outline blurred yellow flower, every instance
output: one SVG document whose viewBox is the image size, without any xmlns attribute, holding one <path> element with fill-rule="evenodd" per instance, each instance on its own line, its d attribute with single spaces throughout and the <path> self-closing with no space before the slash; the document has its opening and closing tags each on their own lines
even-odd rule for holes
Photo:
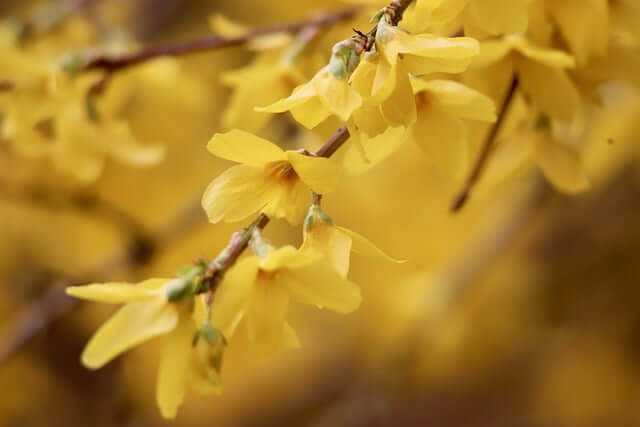
<svg viewBox="0 0 640 427">
<path fill-rule="evenodd" d="M 495 105 L 491 98 L 460 83 L 448 80 L 425 80 L 413 77 L 411 82 L 416 99 L 417 111 L 417 120 L 410 128 L 410 135 L 414 142 L 424 150 L 428 157 L 429 161 L 446 173 L 457 176 L 464 171 L 468 161 L 467 130 L 465 120 L 484 122 L 494 122 L 496 118 Z"/>
<path fill-rule="evenodd" d="M 475 59 L 471 67 L 474 72 L 478 72 L 482 78 L 490 81 L 495 78 L 507 77 L 506 82 L 514 75 L 518 76 L 519 85 L 537 108 L 556 119 L 567 120 L 571 119 L 578 107 L 580 101 L 577 89 L 566 72 L 575 67 L 575 59 L 570 55 L 562 51 L 538 46 L 521 36 L 508 36 L 498 40 L 488 40 L 481 43 L 480 53 Z M 505 70 L 506 76 L 493 74 L 496 70 L 492 65 L 501 64 L 501 70 Z"/>
<path fill-rule="evenodd" d="M 285 218 L 294 225 L 300 222 L 309 204 L 310 189 L 320 194 L 325 194 L 334 190 L 340 179 L 341 171 L 338 165 L 331 159 L 317 157 L 294 151 L 285 151 L 269 141 L 240 130 L 234 130 L 227 133 L 215 135 L 206 147 L 215 156 L 243 164 L 232 167 L 213 180 L 204 193 L 202 200 L 202 205 L 212 223 L 239 221 L 257 212 L 262 212 L 273 218 Z"/>
</svg>

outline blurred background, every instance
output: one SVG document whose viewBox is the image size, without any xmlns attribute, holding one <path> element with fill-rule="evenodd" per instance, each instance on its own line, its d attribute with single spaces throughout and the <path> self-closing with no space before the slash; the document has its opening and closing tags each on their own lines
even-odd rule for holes
<svg viewBox="0 0 640 427">
<path fill-rule="evenodd" d="M 240 47 L 184 57 L 172 63 L 165 76 L 147 79 L 144 66 L 120 73 L 110 85 L 136 86 L 124 109 L 135 134 L 142 140 L 162 143 L 168 149 L 164 162 L 151 168 L 133 168 L 108 161 L 97 182 L 83 185 L 56 171 L 47 159 L 28 159 L 0 141 L 0 426 L 186 426 L 404 426 L 479 427 L 484 426 L 553 427 L 640 426 L 640 262 L 640 172 L 636 155 L 640 104 L 627 89 L 613 88 L 609 103 L 593 116 L 585 136 L 584 159 L 592 185 L 589 191 L 573 198 L 557 194 L 532 170 L 524 170 L 498 186 L 476 194 L 462 214 L 450 215 L 449 203 L 461 184 L 427 163 L 419 149 L 407 143 L 375 169 L 344 181 L 339 191 L 327 197 L 325 207 L 336 222 L 365 235 L 392 256 L 408 260 L 404 265 L 378 264 L 353 256 L 351 278 L 363 287 L 362 309 L 346 317 L 302 306 L 292 307 L 291 320 L 301 339 L 302 349 L 285 351 L 271 361 L 259 361 L 248 355 L 244 334 L 237 334 L 225 357 L 223 394 L 217 398 L 190 393 L 174 422 L 161 420 L 154 399 L 159 342 L 151 341 L 97 371 L 86 370 L 78 360 L 84 344 L 115 307 L 71 301 L 61 291 L 66 285 L 114 279 L 133 280 L 171 275 L 180 265 L 217 254 L 239 224 L 208 225 L 199 201 L 206 184 L 229 165 L 205 152 L 206 143 L 215 132 L 225 130 L 220 120 L 232 92 L 220 83 L 220 73 L 245 65 L 254 54 Z M 209 18 L 219 13 L 253 27 L 308 17 L 314 12 L 344 7 L 339 1 L 92 0 L 78 3 L 1 0 L 1 19 L 50 16 L 64 5 L 75 7 L 33 47 L 57 55 L 109 39 L 131 46 L 153 45 L 210 34 Z M 299 135 L 286 116 L 273 119 L 261 134 L 285 145 L 320 143 L 319 136 Z M 300 230 L 275 221 L 266 233 L 276 243 L 300 243 Z M 323 36 L 328 41 L 346 38 L 353 23 L 342 23 Z"/>
</svg>

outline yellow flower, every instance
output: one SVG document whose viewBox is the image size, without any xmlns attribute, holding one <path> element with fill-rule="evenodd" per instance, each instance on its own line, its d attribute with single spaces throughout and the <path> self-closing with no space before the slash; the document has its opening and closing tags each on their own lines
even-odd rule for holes
<svg viewBox="0 0 640 427">
<path fill-rule="evenodd" d="M 288 96 L 298 86 L 307 80 L 322 64 L 322 56 L 315 52 L 306 53 L 308 41 L 294 39 L 291 35 L 283 33 L 251 39 L 247 47 L 258 51 L 256 57 L 248 66 L 221 74 L 221 82 L 234 90 L 229 104 L 222 117 L 222 124 L 228 129 L 237 128 L 254 133 L 259 132 L 273 116 L 265 112 L 257 111 L 254 107 L 268 105 Z M 229 36 L 240 36 L 250 29 L 217 14 L 211 21 L 211 25 L 218 34 Z"/>
<path fill-rule="evenodd" d="M 300 222 L 309 203 L 308 199 L 310 189 L 321 195 L 333 191 L 339 182 L 341 170 L 338 165 L 331 159 L 316 157 L 293 151 L 284 151 L 273 143 L 243 131 L 234 130 L 223 134 L 216 134 L 208 144 L 208 150 L 215 156 L 243 164 L 232 167 L 213 180 L 204 193 L 202 200 L 202 205 L 212 223 L 239 221 L 257 212 L 263 212 L 273 218 L 286 218 L 292 225 Z"/>
<path fill-rule="evenodd" d="M 521 33 L 527 29 L 528 21 L 528 16 L 527 12 L 528 0 L 417 0 L 416 8 L 421 16 L 430 16 L 432 21 L 438 24 L 446 24 L 458 19 L 463 23 L 466 34 L 479 35 L 489 35 L 494 36 L 504 34 Z"/>
<path fill-rule="evenodd" d="M 343 121 L 347 121 L 355 110 L 363 103 L 361 97 L 348 83 L 347 76 L 334 73 L 330 64 L 319 70 L 310 81 L 295 88 L 290 96 L 280 100 L 266 107 L 257 108 L 257 111 L 276 113 L 290 111 L 296 121 L 309 129 L 313 129 L 332 115 L 336 116 Z"/>
<path fill-rule="evenodd" d="M 91 301 L 125 305 L 97 330 L 87 345 L 82 355 L 83 364 L 92 369 L 98 369 L 122 353 L 143 342 L 161 335 L 165 335 L 164 347 L 160 363 L 156 390 L 157 402 L 164 417 L 173 418 L 184 398 L 190 377 L 201 377 L 198 372 L 202 370 L 201 366 L 193 362 L 194 356 L 191 351 L 193 338 L 197 331 L 193 316 L 193 298 L 184 298 L 183 294 L 199 270 L 194 269 L 190 275 L 175 279 L 149 279 L 135 286 L 125 283 L 90 284 L 86 286 L 70 287 L 66 290 L 69 295 Z M 196 347 L 195 351 L 202 351 Z"/>
<path fill-rule="evenodd" d="M 416 119 L 416 108 L 408 74 L 419 75 L 442 72 L 457 73 L 465 71 L 478 51 L 478 43 L 470 38 L 445 38 L 425 34 L 419 35 L 412 35 L 397 27 L 392 26 L 382 19 L 378 25 L 376 39 L 376 52 L 366 54 L 364 58 L 351 77 L 351 83 L 364 99 L 362 108 L 354 114 L 354 124 L 368 136 L 375 136 L 385 131 L 387 127 L 410 126 Z"/>
<path fill-rule="evenodd" d="M 349 270 L 351 252 L 365 256 L 373 260 L 400 263 L 406 262 L 391 258 L 362 235 L 343 227 L 336 226 L 326 214 L 316 207 L 312 206 L 305 222 L 303 243 L 300 249 L 302 251 L 312 251 L 322 254 L 326 260 L 340 276 L 346 277 Z"/>
<path fill-rule="evenodd" d="M 285 320 L 291 298 L 303 304 L 311 304 L 341 313 L 348 313 L 357 309 L 361 300 L 360 290 L 357 285 L 343 277 L 331 268 L 320 254 L 312 251 L 300 251 L 291 246 L 285 246 L 277 249 L 269 248 L 263 257 L 249 256 L 240 260 L 227 272 L 214 297 L 212 312 L 212 323 L 222 331 L 226 337 L 231 337 L 240 321 L 245 321 L 249 338 L 260 356 L 269 356 L 282 347 L 284 341 L 291 340 L 297 342 L 294 331 L 286 325 Z"/>
<path fill-rule="evenodd" d="M 411 82 L 416 98 L 416 103 L 418 111 L 417 120 L 410 128 L 411 137 L 415 143 L 425 151 L 432 163 L 451 175 L 457 177 L 463 172 L 468 160 L 467 131 L 465 120 L 470 120 L 484 122 L 491 122 L 496 121 L 495 106 L 491 98 L 462 84 L 448 80 L 425 80 L 412 77 Z"/>
<path fill-rule="evenodd" d="M 575 61 L 573 57 L 564 52 L 535 45 L 523 37 L 519 36 L 509 36 L 498 40 L 491 40 L 482 42 L 479 56 L 475 60 L 471 67 L 470 78 L 479 78 L 485 81 L 496 81 L 509 82 L 513 75 L 517 75 L 520 86 L 536 107 L 554 118 L 565 120 L 571 119 L 579 105 L 579 97 L 578 92 L 566 71 L 575 67 Z"/>
<path fill-rule="evenodd" d="M 556 189 L 565 193 L 574 194 L 586 190 L 589 186 L 589 181 L 586 175 L 580 153 L 577 149 L 560 140 L 552 134 L 551 129 L 542 128 L 521 130 L 499 142 L 492 156 L 482 180 L 482 187 L 491 186 L 524 167 L 532 162 L 538 166 L 545 177 Z"/>
<path fill-rule="evenodd" d="M 57 168 L 81 181 L 90 182 L 98 178 L 104 167 L 107 158 L 112 158 L 122 163 L 135 166 L 153 166 L 164 158 L 165 150 L 163 146 L 140 143 L 131 132 L 128 122 L 118 117 L 112 98 L 93 100 L 89 97 L 88 91 L 102 76 L 91 73 L 75 78 L 70 77 L 60 70 L 52 70 L 46 78 L 23 83 L 6 95 L 5 119 L 2 125 L 2 135 L 12 143 L 20 153 L 30 156 L 50 156 Z"/>
<path fill-rule="evenodd" d="M 579 64 L 585 64 L 590 58 L 601 56 L 606 53 L 609 40 L 610 28 L 609 24 L 610 18 L 608 0 L 538 0 L 532 3 L 531 8 L 537 8 L 544 9 L 556 25 L 569 48 Z"/>
</svg>

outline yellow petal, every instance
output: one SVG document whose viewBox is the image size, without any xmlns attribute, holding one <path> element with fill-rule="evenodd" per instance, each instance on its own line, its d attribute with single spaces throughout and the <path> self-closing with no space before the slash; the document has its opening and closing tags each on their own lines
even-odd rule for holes
<svg viewBox="0 0 640 427">
<path fill-rule="evenodd" d="M 313 129 L 331 116 L 331 113 L 320 100 L 319 98 L 315 97 L 306 102 L 291 108 L 291 113 L 294 119 L 308 129 Z"/>
<path fill-rule="evenodd" d="M 448 38 L 425 35 L 407 37 L 407 43 L 398 49 L 400 54 L 404 54 L 403 61 L 408 71 L 415 75 L 419 75 L 442 72 L 451 73 L 459 73 L 465 71 L 479 53 L 479 44 L 475 39 L 467 37 Z"/>
<path fill-rule="evenodd" d="M 147 340 L 170 331 L 177 325 L 178 315 L 174 307 L 162 296 L 147 301 L 133 302 L 129 303 L 116 312 L 93 336 L 87 345 L 82 355 L 82 363 L 90 369 L 96 369 L 100 368 L 117 356 L 131 348 Z"/>
<path fill-rule="evenodd" d="M 407 133 L 405 127 L 399 127 L 395 128 L 389 128 L 383 133 L 371 138 L 361 133 L 357 136 L 364 149 L 367 158 L 363 158 L 361 151 L 356 145 L 350 145 L 347 150 L 344 160 L 344 166 L 348 173 L 355 175 L 362 174 L 377 165 L 397 151 L 402 144 L 407 140 Z"/>
<path fill-rule="evenodd" d="M 397 260 L 384 253 L 384 252 L 363 236 L 353 231 L 343 227 L 335 226 L 338 230 L 348 236 L 352 241 L 352 251 L 356 253 L 375 260 L 384 261 L 388 261 L 396 263 L 405 263 L 405 260 Z"/>
<path fill-rule="evenodd" d="M 195 325 L 189 315 L 182 314 L 177 325 L 173 331 L 166 336 L 159 368 L 156 390 L 156 397 L 157 403 L 164 418 L 172 419 L 176 416 L 178 408 L 183 402 L 186 391 L 189 374 L 192 341 L 196 330 Z"/>
<path fill-rule="evenodd" d="M 609 8 L 607 0 L 563 0 L 548 2 L 547 8 L 549 13 L 558 24 L 558 27 L 569 47 L 580 63 L 584 63 L 593 56 L 605 55 L 609 39 Z"/>
<path fill-rule="evenodd" d="M 478 25 L 493 35 L 519 33 L 523 32 L 527 29 L 528 23 L 527 6 L 527 0 L 471 0 L 469 3 L 469 10 L 471 15 Z"/>
<path fill-rule="evenodd" d="M 298 337 L 295 331 L 289 323 L 285 321 L 282 335 L 282 339 L 281 348 L 286 349 L 293 349 L 300 348 L 300 342 Z"/>
<path fill-rule="evenodd" d="M 349 270 L 349 263 L 352 243 L 352 239 L 345 233 L 336 227 L 317 220 L 312 225 L 309 230 L 305 231 L 303 243 L 300 249 L 302 251 L 309 250 L 321 253 L 330 264 L 341 276 L 346 277 Z"/>
<path fill-rule="evenodd" d="M 297 176 L 289 181 L 280 182 L 276 185 L 270 186 L 268 191 L 265 196 L 268 202 L 261 211 L 272 218 L 285 218 L 291 225 L 296 226 L 301 222 L 304 216 L 310 202 L 310 190 Z"/>
<path fill-rule="evenodd" d="M 251 295 L 246 314 L 247 328 L 250 340 L 255 346 L 258 356 L 263 357 L 267 357 L 272 355 L 279 350 L 283 341 L 284 324 L 289 302 L 289 296 L 285 289 L 278 283 L 268 278 L 266 278 L 257 282 Z"/>
<path fill-rule="evenodd" d="M 491 98 L 478 91 L 460 83 L 450 80 L 431 80 L 427 81 L 417 78 L 412 78 L 411 81 L 414 93 L 425 91 L 433 95 L 441 108 L 450 113 L 465 119 L 492 122 L 496 120 L 495 104 Z"/>
<path fill-rule="evenodd" d="M 359 287 L 354 283 L 343 277 L 323 260 L 311 265 L 296 269 L 287 270 L 280 275 L 281 282 L 296 300 L 302 303 L 314 305 L 341 313 L 348 313 L 357 309 L 361 301 L 361 293 Z"/>
<path fill-rule="evenodd" d="M 210 152 L 218 157 L 239 163 L 254 166 L 262 166 L 270 162 L 282 160 L 286 158 L 282 149 L 271 142 L 247 132 L 240 130 L 233 130 L 226 133 L 217 133 L 208 143 L 207 148 Z"/>
<path fill-rule="evenodd" d="M 230 222 L 239 221 L 248 217 L 261 210 L 271 199 L 270 189 L 274 184 L 268 181 L 263 168 L 243 165 L 239 165 L 226 170 L 210 183 L 203 195 L 202 205 L 211 223 L 217 223 L 221 221 Z"/>
<path fill-rule="evenodd" d="M 298 152 L 288 151 L 287 153 L 288 159 L 295 171 L 302 181 L 314 191 L 319 194 L 326 194 L 335 190 L 340 181 L 341 175 L 341 170 L 338 164 L 333 159 L 304 155 Z"/>
<path fill-rule="evenodd" d="M 572 56 L 560 50 L 541 47 L 529 42 L 525 37 L 513 37 L 508 39 L 512 46 L 520 53 L 530 59 L 538 63 L 546 65 L 550 67 L 564 69 L 571 68 L 575 68 L 576 62 Z"/>
<path fill-rule="evenodd" d="M 447 175 L 457 179 L 466 171 L 469 160 L 466 129 L 461 120 L 436 106 L 428 106 L 420 111 L 418 119 L 411 129 L 411 134 L 415 143 L 426 152 L 428 160 Z"/>
<path fill-rule="evenodd" d="M 69 295 L 81 299 L 98 302 L 118 304 L 152 297 L 158 295 L 157 291 L 154 289 L 168 282 L 171 279 L 150 279 L 136 286 L 126 283 L 120 282 L 116 282 L 100 284 L 93 284 L 82 286 L 75 286 L 67 287 L 65 291 Z"/>
<path fill-rule="evenodd" d="M 398 61 L 396 65 L 392 68 L 398 68 L 391 71 L 397 73 L 395 88 L 388 99 L 381 103 L 380 109 L 385 120 L 391 127 L 395 127 L 402 126 L 406 127 L 415 122 L 417 115 L 415 101 L 408 74 L 403 61 Z"/>
<path fill-rule="evenodd" d="M 585 174 L 580 155 L 578 151 L 567 145 L 556 141 L 548 135 L 543 134 L 536 140 L 535 149 L 535 154 L 540 168 L 549 181 L 558 189 L 571 194 L 578 193 L 589 187 L 589 182 Z"/>
<path fill-rule="evenodd" d="M 320 100 L 329 111 L 337 116 L 343 121 L 348 121 L 353 112 L 362 105 L 362 99 L 358 92 L 351 87 L 346 79 L 342 79 L 336 78 L 327 68 L 322 71 L 312 80 L 317 94 Z"/>
<path fill-rule="evenodd" d="M 316 90 L 314 86 L 310 81 L 295 88 L 290 96 L 265 107 L 256 107 L 257 111 L 276 113 L 280 113 L 288 111 L 307 102 L 310 99 L 316 96 Z"/>
<path fill-rule="evenodd" d="M 261 270 L 270 271 L 286 268 L 291 269 L 302 268 L 318 261 L 320 254 L 307 251 L 301 251 L 289 245 L 287 245 L 274 250 L 264 257 L 260 259 L 259 266 Z"/>
<path fill-rule="evenodd" d="M 212 307 L 212 321 L 214 325 L 222 331 L 227 339 L 232 336 L 244 310 L 250 294 L 254 286 L 258 272 L 258 261 L 256 257 L 251 256 L 240 260 L 226 273 L 216 292 Z"/>
<path fill-rule="evenodd" d="M 568 120 L 572 118 L 579 105 L 579 95 L 577 90 L 565 71 L 556 68 L 552 68 L 532 61 L 520 61 L 518 67 L 518 73 L 521 86 L 524 91 L 531 99 L 534 105 L 540 110 L 560 120 Z"/>
<path fill-rule="evenodd" d="M 493 65 L 505 59 L 506 56 L 511 52 L 513 48 L 512 44 L 507 41 L 502 39 L 498 40 L 488 40 L 481 43 L 479 47 L 479 54 L 472 59 L 471 68 L 484 68 L 488 66 Z"/>
</svg>

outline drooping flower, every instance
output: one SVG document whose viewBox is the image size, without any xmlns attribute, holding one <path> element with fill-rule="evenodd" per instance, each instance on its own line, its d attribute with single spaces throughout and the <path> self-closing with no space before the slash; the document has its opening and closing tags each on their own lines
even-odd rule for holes
<svg viewBox="0 0 640 427">
<path fill-rule="evenodd" d="M 436 73 L 459 73 L 465 71 L 478 51 L 478 44 L 474 39 L 462 37 L 454 38 L 439 37 L 426 34 L 413 35 L 381 19 L 378 25 L 376 35 L 376 51 L 366 54 L 351 78 L 351 83 L 364 99 L 362 107 L 354 113 L 353 119 L 355 126 L 369 136 L 375 136 L 385 131 L 387 127 L 410 126 L 416 119 L 416 108 L 409 75 L 422 75 Z"/>
<path fill-rule="evenodd" d="M 85 300 L 114 304 L 125 304 L 108 321 L 99 328 L 90 340 L 82 354 L 82 363 L 90 369 L 99 369 L 124 352 L 152 338 L 164 335 L 165 339 L 158 375 L 156 395 L 158 405 L 164 417 L 173 418 L 183 400 L 191 378 L 200 379 L 201 388 L 204 381 L 201 373 L 204 369 L 194 352 L 202 352 L 200 346 L 193 347 L 192 342 L 197 329 L 193 316 L 194 299 L 190 293 L 194 278 L 202 271 L 196 268 L 185 276 L 174 279 L 149 279 L 134 286 L 127 283 L 109 283 L 70 287 L 66 289 L 67 294 Z M 219 390 L 219 384 L 210 384 L 209 390 Z"/>
<path fill-rule="evenodd" d="M 322 254 L 330 265 L 342 276 L 346 277 L 349 270 L 351 251 L 376 261 L 401 263 L 405 262 L 390 257 L 363 236 L 346 228 L 335 225 L 331 219 L 319 207 L 312 205 L 306 218 L 301 251 L 314 251 Z"/>
<path fill-rule="evenodd" d="M 215 135 L 206 147 L 215 156 L 243 164 L 232 167 L 213 180 L 204 193 L 202 200 L 202 205 L 212 223 L 239 221 L 257 212 L 263 212 L 273 218 L 285 218 L 294 225 L 300 222 L 307 207 L 310 189 L 320 194 L 325 194 L 334 190 L 340 179 L 340 168 L 332 159 L 322 158 L 304 154 L 296 151 L 285 151 L 269 141 L 240 130 L 234 130 L 227 133 Z"/>
<path fill-rule="evenodd" d="M 283 341 L 292 340 L 297 341 L 295 334 L 285 321 L 290 300 L 326 308 L 339 313 L 349 313 L 357 309 L 361 300 L 360 290 L 357 285 L 340 275 L 329 265 L 321 254 L 313 251 L 300 251 L 289 245 L 276 249 L 269 246 L 262 256 L 249 256 L 240 260 L 228 271 L 216 292 L 212 309 L 212 323 L 228 337 L 232 336 L 240 320 L 245 322 L 250 341 L 259 355 L 268 356 L 281 348 Z"/>
<path fill-rule="evenodd" d="M 307 49 L 308 41 L 301 38 L 295 38 L 288 34 L 283 33 L 255 38 L 248 45 L 249 49 L 257 51 L 256 56 L 248 66 L 223 73 L 221 77 L 222 83 L 232 88 L 233 92 L 229 104 L 222 117 L 222 124 L 227 128 L 237 128 L 255 133 L 260 131 L 273 116 L 265 112 L 256 111 L 255 107 L 267 105 L 287 96 L 298 86 L 305 82 L 322 64 L 322 56 L 318 53 Z M 237 36 L 245 33 L 250 30 L 242 25 L 230 21 L 217 14 L 211 24 L 218 34 L 229 36 Z"/>
<path fill-rule="evenodd" d="M 415 143 L 423 149 L 431 162 L 448 174 L 457 176 L 464 171 L 468 161 L 467 128 L 465 120 L 484 122 L 492 122 L 496 121 L 495 105 L 491 98 L 462 84 L 448 80 L 426 80 L 412 77 L 411 82 L 416 98 L 417 112 L 417 120 L 410 128 L 411 137 Z"/>
<path fill-rule="evenodd" d="M 348 121 L 353 112 L 362 105 L 362 99 L 359 93 L 351 87 L 348 80 L 350 75 L 359 63 L 356 44 L 353 38 L 339 43 L 334 46 L 330 63 L 319 71 L 315 75 L 310 81 L 295 88 L 291 95 L 268 106 L 256 109 L 263 112 L 278 113 L 290 111 L 294 119 L 309 129 L 313 129 L 332 115 L 336 116 L 343 121 Z"/>
<path fill-rule="evenodd" d="M 465 82 L 469 82 L 472 87 L 481 86 L 480 90 L 486 93 L 494 92 L 488 87 L 481 87 L 492 81 L 507 82 L 511 81 L 514 75 L 518 78 L 519 85 L 535 107 L 554 118 L 567 121 L 572 118 L 578 107 L 580 101 L 577 89 L 566 72 L 575 67 L 575 58 L 562 51 L 538 46 L 521 36 L 508 36 L 498 40 L 488 40 L 481 43 L 480 53 L 475 59 L 469 72 L 465 77 Z"/>
<path fill-rule="evenodd" d="M 574 146 L 570 145 L 555 135 L 545 119 L 542 126 L 538 124 L 535 128 L 523 127 L 511 135 L 500 140 L 495 149 L 481 183 L 483 187 L 491 186 L 524 167 L 532 163 L 537 166 L 549 182 L 559 191 L 570 194 L 575 194 L 583 191 L 589 187 L 589 180 L 585 172 L 580 151 Z"/>
<path fill-rule="evenodd" d="M 457 20 L 464 26 L 465 34 L 476 36 L 493 36 L 506 34 L 523 33 L 528 27 L 528 15 L 527 10 L 528 0 L 417 0 L 416 7 L 419 16 L 429 16 L 431 21 L 439 25 L 450 23 Z"/>
</svg>

